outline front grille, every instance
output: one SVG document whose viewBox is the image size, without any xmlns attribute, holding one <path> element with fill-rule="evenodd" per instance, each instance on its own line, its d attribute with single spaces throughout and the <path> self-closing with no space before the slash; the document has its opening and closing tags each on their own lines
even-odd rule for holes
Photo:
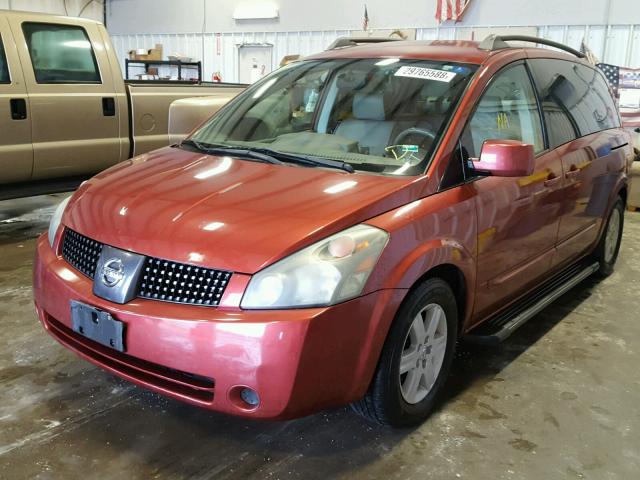
<svg viewBox="0 0 640 480">
<path fill-rule="evenodd" d="M 176 303 L 209 306 L 217 306 L 220 301 L 232 274 L 231 272 L 194 266 L 146 256 L 140 283 L 137 288 L 136 297 Z M 62 255 L 65 260 L 80 272 L 93 279 L 98 261 L 102 250 L 103 244 L 82 235 L 66 228 L 62 246 Z"/>
<path fill-rule="evenodd" d="M 210 269 L 183 264 L 147 257 L 143 270 L 138 297 L 172 302 L 214 306 L 218 305 L 232 273 L 224 271 Z"/>
<path fill-rule="evenodd" d="M 82 235 L 70 229 L 66 228 L 62 248 L 62 256 L 66 261 L 79 271 L 90 278 L 94 278 L 96 268 L 102 249 L 103 245 L 96 241 Z"/>
</svg>

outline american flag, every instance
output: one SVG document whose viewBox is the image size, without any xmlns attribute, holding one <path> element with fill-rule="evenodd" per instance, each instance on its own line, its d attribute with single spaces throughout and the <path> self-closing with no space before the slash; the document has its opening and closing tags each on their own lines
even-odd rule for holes
<svg viewBox="0 0 640 480">
<path fill-rule="evenodd" d="M 364 13 L 362 29 L 363 31 L 367 31 L 368 30 L 369 22 L 369 18 L 366 4 L 365 3 L 364 9 Z"/>
<path fill-rule="evenodd" d="M 435 17 L 438 23 L 441 23 L 448 20 L 458 21 L 464 13 L 471 0 L 437 0 L 436 13 Z"/>
<path fill-rule="evenodd" d="M 620 95 L 618 92 L 620 84 L 620 67 L 614 65 L 602 63 L 598 63 L 596 66 L 603 72 L 610 86 L 611 87 L 616 98 Z"/>
</svg>

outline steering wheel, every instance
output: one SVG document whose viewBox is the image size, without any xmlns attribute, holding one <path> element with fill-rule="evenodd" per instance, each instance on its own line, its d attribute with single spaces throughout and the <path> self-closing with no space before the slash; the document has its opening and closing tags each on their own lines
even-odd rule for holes
<svg viewBox="0 0 640 480">
<path fill-rule="evenodd" d="M 398 134 L 394 140 L 393 144 L 396 145 L 402 144 L 402 140 L 411 135 L 418 135 L 423 137 L 430 138 L 433 142 L 436 137 L 435 133 L 429 130 L 422 128 L 415 127 L 411 127 L 404 130 Z M 423 141 L 419 146 L 423 146 L 424 140 Z"/>
</svg>

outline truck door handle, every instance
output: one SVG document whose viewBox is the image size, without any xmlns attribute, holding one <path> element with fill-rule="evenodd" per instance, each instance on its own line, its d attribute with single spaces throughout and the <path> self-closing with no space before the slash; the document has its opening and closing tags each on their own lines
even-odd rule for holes
<svg viewBox="0 0 640 480">
<path fill-rule="evenodd" d="M 112 97 L 103 97 L 102 99 L 103 115 L 106 116 L 115 116 L 116 111 L 115 110 L 115 99 Z"/>
<path fill-rule="evenodd" d="M 27 111 L 26 100 L 22 98 L 16 99 L 10 99 L 11 118 L 14 120 L 25 120 L 27 117 Z"/>
</svg>

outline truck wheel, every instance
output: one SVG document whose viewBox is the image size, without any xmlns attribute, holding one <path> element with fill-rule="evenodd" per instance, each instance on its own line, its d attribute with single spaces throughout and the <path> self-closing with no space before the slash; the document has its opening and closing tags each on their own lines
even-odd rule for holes
<svg viewBox="0 0 640 480">
<path fill-rule="evenodd" d="M 429 416 L 443 388 L 451 366 L 457 339 L 458 311 L 455 297 L 449 285 L 443 279 L 431 278 L 411 292 L 399 311 L 387 337 L 372 384 L 364 398 L 352 405 L 353 409 L 361 415 L 380 424 L 403 427 L 419 424 Z"/>
<path fill-rule="evenodd" d="M 604 232 L 594 252 L 594 259 L 600 263 L 600 267 L 598 274 L 603 277 L 609 276 L 614 270 L 614 266 L 618 256 L 622 237 L 624 222 L 624 204 L 622 198 L 618 198 L 607 218 Z"/>
</svg>

